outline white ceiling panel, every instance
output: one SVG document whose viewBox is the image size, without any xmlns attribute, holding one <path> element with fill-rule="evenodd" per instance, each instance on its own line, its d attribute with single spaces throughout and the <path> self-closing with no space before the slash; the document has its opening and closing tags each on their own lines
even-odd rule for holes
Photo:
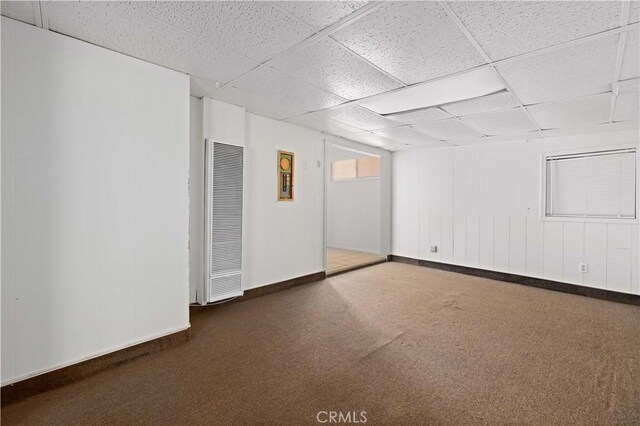
<svg viewBox="0 0 640 426">
<path fill-rule="evenodd" d="M 614 114 L 614 121 L 637 121 L 640 119 L 639 100 L 640 93 L 636 87 L 635 90 L 620 92 L 616 99 Z"/>
<path fill-rule="evenodd" d="M 610 113 L 612 93 L 605 93 L 592 96 L 582 97 L 564 101 L 540 104 L 528 106 L 527 109 L 536 121 L 543 129 L 564 128 L 608 122 Z"/>
<path fill-rule="evenodd" d="M 208 93 L 208 97 L 232 104 L 244 107 L 247 111 L 275 119 L 283 119 L 303 114 L 308 111 L 288 104 L 281 103 L 261 96 L 256 94 L 241 90 L 231 85 L 229 85 L 217 90 Z"/>
<path fill-rule="evenodd" d="M 540 132 L 536 131 L 537 132 L 529 132 L 518 134 L 505 135 L 491 136 L 484 138 L 484 143 L 507 142 L 512 142 L 529 140 L 542 138 L 543 136 Z"/>
<path fill-rule="evenodd" d="M 429 108 L 420 110 L 402 113 L 386 115 L 385 117 L 405 124 L 414 124 L 450 118 L 451 116 L 445 112 L 437 108 Z"/>
<path fill-rule="evenodd" d="M 362 98 L 403 86 L 380 71 L 330 38 L 326 38 L 308 46 L 300 52 L 277 59 L 272 65 L 276 68 L 297 76 L 317 86 L 350 100 Z"/>
<path fill-rule="evenodd" d="M 214 46 L 219 47 L 245 55 L 259 62 L 263 62 L 312 35 L 316 30 L 309 25 L 292 16 L 273 3 L 257 1 L 210 1 L 160 1 L 156 2 L 130 2 L 133 7 L 176 29 L 197 35 L 205 39 Z"/>
<path fill-rule="evenodd" d="M 22 22 L 28 23 L 32 25 L 36 24 L 35 16 L 36 13 L 40 14 L 39 4 L 37 1 L 33 2 L 29 1 L 0 1 L 0 14 Z"/>
<path fill-rule="evenodd" d="M 462 120 L 471 126 L 487 135 L 503 135 L 523 133 L 539 129 L 531 120 L 522 108 L 513 109 L 471 116 L 463 117 Z"/>
<path fill-rule="evenodd" d="M 48 17 L 49 27 L 56 31 L 121 53 L 184 72 L 213 80 L 228 81 L 257 66 L 257 62 L 243 56 L 216 46 L 190 34 L 174 30 L 136 12 L 130 4 L 117 2 L 53 2 L 46 5 Z"/>
<path fill-rule="evenodd" d="M 518 106 L 518 104 L 510 93 L 504 92 L 495 94 L 445 105 L 440 108 L 454 115 L 459 116 L 503 110 L 513 108 Z"/>
<path fill-rule="evenodd" d="M 285 121 L 306 127 L 340 136 L 347 136 L 356 133 L 361 133 L 363 130 L 323 117 L 313 113 L 303 115 L 291 118 Z"/>
<path fill-rule="evenodd" d="M 270 67 L 264 66 L 252 71 L 234 82 L 234 86 L 242 90 L 248 91 L 264 97 L 269 98 L 277 102 L 286 104 L 301 108 L 307 111 L 312 111 L 336 105 L 347 101 L 342 98 L 314 86 L 302 80 Z"/>
<path fill-rule="evenodd" d="M 582 1 L 482 1 L 463 2 L 447 2 L 461 21 L 492 59 L 497 60 L 555 45 L 614 28 L 619 26 L 622 9 L 622 2 Z"/>
<path fill-rule="evenodd" d="M 331 2 L 311 1 L 276 1 L 275 4 L 318 30 L 322 29 L 347 16 L 368 3 L 367 1 L 335 1 Z"/>
<path fill-rule="evenodd" d="M 404 82 L 410 84 L 420 82 L 470 68 L 485 63 L 481 56 L 439 4 L 435 2 L 399 2 L 389 3 L 338 32 L 333 36 L 340 42 L 387 72 Z"/>
<path fill-rule="evenodd" d="M 402 144 L 397 141 L 369 132 L 365 132 L 361 133 L 353 134 L 346 137 L 349 139 L 369 145 L 387 149 L 388 149 Z"/>
<path fill-rule="evenodd" d="M 190 75 L 190 95 L 200 98 L 203 97 L 217 89 L 216 82 L 205 79 L 192 75 Z"/>
<path fill-rule="evenodd" d="M 556 137 L 574 135 L 579 135 L 600 133 L 635 130 L 639 128 L 639 121 L 622 121 L 608 124 L 601 124 L 571 128 L 546 130 L 544 133 L 548 137 Z"/>
<path fill-rule="evenodd" d="M 322 116 L 328 118 L 365 130 L 369 131 L 395 127 L 399 126 L 397 122 L 389 120 L 379 115 L 357 105 L 353 104 L 346 105 L 319 111 L 316 113 Z"/>
<path fill-rule="evenodd" d="M 610 90 L 614 77 L 614 72 L 619 35 L 614 34 L 542 54 L 508 62 L 497 67 L 498 71 L 502 74 L 520 100 L 526 104 L 531 104 L 604 92 Z"/>
<path fill-rule="evenodd" d="M 629 1 L 630 4 L 629 23 L 634 23 L 639 21 L 640 19 L 640 2 L 638 1 Z"/>
<path fill-rule="evenodd" d="M 625 45 L 625 52 L 624 52 L 620 75 L 620 80 L 623 80 L 640 77 L 640 72 L 639 49 L 640 51 L 639 41 L 640 29 L 628 30 Z"/>
<path fill-rule="evenodd" d="M 455 119 L 449 119 L 434 122 L 424 123 L 413 125 L 412 127 L 433 137 L 442 140 L 447 140 L 467 139 L 481 136 L 479 133 Z"/>
<path fill-rule="evenodd" d="M 397 128 L 374 131 L 374 133 L 382 136 L 405 144 L 414 145 L 421 145 L 439 141 L 438 139 L 431 137 L 408 126 L 403 126 Z"/>
</svg>

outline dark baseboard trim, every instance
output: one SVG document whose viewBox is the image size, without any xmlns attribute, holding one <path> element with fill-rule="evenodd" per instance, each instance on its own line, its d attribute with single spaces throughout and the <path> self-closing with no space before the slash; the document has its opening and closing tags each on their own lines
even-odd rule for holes
<svg viewBox="0 0 640 426">
<path fill-rule="evenodd" d="M 38 375 L 18 382 L 0 387 L 1 406 L 9 405 L 34 395 L 73 383 L 98 373 L 127 363 L 135 359 L 164 350 L 184 344 L 191 339 L 191 328 L 128 347 L 75 364 Z"/>
<path fill-rule="evenodd" d="M 640 296 L 636 295 L 582 286 L 549 280 L 518 275 L 463 266 L 423 260 L 393 255 L 388 255 L 389 260 L 392 261 L 458 273 L 528 286 L 577 295 L 631 305 L 640 306 Z"/>
</svg>

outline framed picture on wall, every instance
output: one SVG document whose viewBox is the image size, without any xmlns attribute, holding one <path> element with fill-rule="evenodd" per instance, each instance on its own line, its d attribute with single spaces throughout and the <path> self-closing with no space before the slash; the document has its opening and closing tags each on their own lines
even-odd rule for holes
<svg viewBox="0 0 640 426">
<path fill-rule="evenodd" d="M 293 190 L 294 182 L 294 154 L 291 152 L 281 151 L 279 150 L 277 155 L 278 187 L 278 201 L 293 201 L 294 194 Z"/>
</svg>

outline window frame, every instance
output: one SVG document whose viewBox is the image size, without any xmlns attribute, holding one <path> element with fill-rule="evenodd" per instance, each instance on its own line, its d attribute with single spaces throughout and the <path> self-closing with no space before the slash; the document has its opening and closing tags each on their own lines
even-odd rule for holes
<svg viewBox="0 0 640 426">
<path fill-rule="evenodd" d="M 333 178 L 333 164 L 335 161 L 329 163 L 329 181 L 332 183 L 348 183 L 364 181 L 375 180 L 380 180 L 382 172 L 382 157 L 379 155 L 367 153 L 364 155 L 368 156 L 377 157 L 380 162 L 380 170 L 378 176 L 358 177 L 357 174 L 357 157 L 352 160 L 356 160 L 356 178 L 350 178 L 335 180 Z M 351 159 L 346 159 L 344 160 L 335 160 L 338 161 L 346 161 Z"/>
<path fill-rule="evenodd" d="M 568 222 L 591 223 L 607 223 L 630 224 L 636 224 L 640 223 L 640 173 L 639 148 L 637 144 L 630 143 L 628 144 L 622 144 L 576 148 L 557 151 L 544 152 L 541 154 L 540 169 L 540 193 L 539 218 L 543 221 Z M 546 212 L 547 164 L 547 159 L 553 157 L 575 155 L 579 156 L 601 152 L 616 151 L 618 150 L 634 150 L 636 178 L 635 187 L 635 218 L 598 217 L 580 216 L 547 216 Z"/>
</svg>

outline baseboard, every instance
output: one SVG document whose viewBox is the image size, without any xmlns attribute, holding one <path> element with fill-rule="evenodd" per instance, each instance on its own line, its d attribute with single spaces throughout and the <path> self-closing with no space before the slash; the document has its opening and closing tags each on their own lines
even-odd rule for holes
<svg viewBox="0 0 640 426">
<path fill-rule="evenodd" d="M 41 374 L 4 386 L 0 387 L 0 397 L 2 406 L 8 405 L 40 393 L 73 383 L 98 373 L 127 363 L 135 359 L 181 345 L 189 341 L 191 337 L 191 328 L 187 329 L 134 345 L 71 365 Z"/>
<path fill-rule="evenodd" d="M 403 263 L 426 267 L 501 281 L 566 293 L 631 305 L 640 306 L 640 295 L 629 294 L 577 285 L 537 278 L 464 266 L 424 260 L 394 255 L 389 255 L 387 260 Z"/>
<path fill-rule="evenodd" d="M 388 259 L 383 257 L 383 258 L 360 264 L 356 266 L 348 267 L 331 272 L 327 272 L 327 277 L 331 277 L 364 268 L 372 266 L 379 264 L 388 262 Z"/>
</svg>

